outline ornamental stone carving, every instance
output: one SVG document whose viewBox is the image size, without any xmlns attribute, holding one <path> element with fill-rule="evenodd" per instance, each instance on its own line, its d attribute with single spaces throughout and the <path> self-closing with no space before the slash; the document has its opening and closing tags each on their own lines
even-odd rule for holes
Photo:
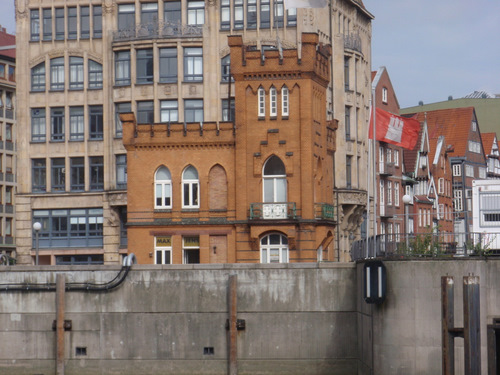
<svg viewBox="0 0 500 375">
<path fill-rule="evenodd" d="M 19 19 L 26 18 L 28 17 L 27 0 L 16 0 L 15 6 L 16 8 L 16 18 Z"/>
</svg>

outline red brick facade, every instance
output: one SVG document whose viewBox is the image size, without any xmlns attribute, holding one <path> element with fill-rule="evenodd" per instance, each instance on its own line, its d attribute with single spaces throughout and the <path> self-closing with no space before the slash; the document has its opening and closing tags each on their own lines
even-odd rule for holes
<svg viewBox="0 0 500 375">
<path fill-rule="evenodd" d="M 326 90 L 329 80 L 329 48 L 318 44 L 318 35 L 302 34 L 302 59 L 296 50 L 270 51 L 263 52 L 249 49 L 244 45 L 240 36 L 230 36 L 231 72 L 235 81 L 235 122 L 137 125 L 133 114 L 123 114 L 124 128 L 123 141 L 127 150 L 128 176 L 128 250 L 135 253 L 140 263 L 302 262 L 334 259 L 332 242 L 335 231 L 333 204 L 333 157 L 335 141 L 335 124 L 326 121 Z M 155 175 L 161 166 L 168 168 L 169 177 L 159 179 L 160 174 Z"/>
</svg>

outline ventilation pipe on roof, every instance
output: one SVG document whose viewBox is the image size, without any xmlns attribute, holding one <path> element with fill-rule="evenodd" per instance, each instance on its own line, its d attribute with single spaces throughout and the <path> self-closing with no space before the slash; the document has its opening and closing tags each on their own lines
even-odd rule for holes
<svg viewBox="0 0 500 375">
<path fill-rule="evenodd" d="M 419 101 L 419 106 L 423 106 L 424 102 L 423 104 L 423 101 Z"/>
<path fill-rule="evenodd" d="M 449 95 L 451 96 L 448 96 L 448 101 L 452 101 L 453 100 L 453 96 Z"/>
</svg>

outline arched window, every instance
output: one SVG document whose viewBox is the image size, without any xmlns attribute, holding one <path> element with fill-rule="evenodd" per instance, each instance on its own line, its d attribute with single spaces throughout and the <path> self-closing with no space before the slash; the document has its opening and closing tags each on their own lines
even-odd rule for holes
<svg viewBox="0 0 500 375">
<path fill-rule="evenodd" d="M 258 93 L 258 117 L 265 117 L 265 92 L 264 88 L 260 87 L 259 86 Z"/>
<path fill-rule="evenodd" d="M 261 238 L 260 243 L 261 263 L 289 263 L 289 255 L 288 240 L 286 236 L 282 234 L 278 233 L 271 233 Z"/>
<path fill-rule="evenodd" d="M 271 117 L 276 117 L 277 115 L 277 91 L 275 87 L 273 85 L 270 89 L 269 94 L 270 114 Z"/>
<path fill-rule="evenodd" d="M 271 202 L 287 202 L 287 184 L 285 167 L 281 159 L 273 155 L 265 163 L 263 171 L 263 201 L 268 203 Z"/>
<path fill-rule="evenodd" d="M 288 117 L 289 115 L 289 91 L 287 87 L 288 86 L 283 86 L 281 91 L 282 107 L 282 117 Z"/>
<path fill-rule="evenodd" d="M 158 168 L 155 174 L 155 208 L 164 209 L 172 208 L 172 190 L 171 175 L 169 170 L 166 166 L 162 166 Z"/>
<path fill-rule="evenodd" d="M 182 203 L 183 201 L 182 208 L 199 208 L 199 182 L 197 169 L 192 166 L 188 166 L 183 172 L 182 177 Z"/>
<path fill-rule="evenodd" d="M 209 172 L 208 192 L 209 198 L 209 210 L 227 210 L 227 178 L 226 173 L 223 167 L 219 165 L 215 165 Z"/>
<path fill-rule="evenodd" d="M 42 62 L 31 69 L 31 90 L 34 91 L 44 91 L 45 89 L 45 62 Z"/>
</svg>

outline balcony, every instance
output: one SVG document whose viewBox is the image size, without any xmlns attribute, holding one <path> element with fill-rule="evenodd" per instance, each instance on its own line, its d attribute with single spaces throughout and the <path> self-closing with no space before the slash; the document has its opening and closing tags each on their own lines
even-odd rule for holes
<svg viewBox="0 0 500 375">
<path fill-rule="evenodd" d="M 279 202 L 275 203 L 250 203 L 250 220 L 262 219 L 265 220 L 277 220 L 292 219 L 296 219 L 296 206 L 295 202 Z"/>
<path fill-rule="evenodd" d="M 122 30 L 114 31 L 113 34 L 113 42 L 130 41 L 148 39 L 163 39 L 178 38 L 201 37 L 203 32 L 203 25 L 185 25 L 177 23 L 173 23 L 164 21 L 157 21 L 143 24 L 138 24 L 131 28 Z"/>
<path fill-rule="evenodd" d="M 391 162 L 389 163 L 379 163 L 379 174 L 382 176 L 391 176 L 395 174 L 395 164 Z"/>
<path fill-rule="evenodd" d="M 362 51 L 362 47 L 361 38 L 358 33 L 354 34 L 344 35 L 344 48 L 347 49 L 356 51 L 361 53 Z"/>
<path fill-rule="evenodd" d="M 325 203 L 319 203 L 315 204 L 315 217 L 316 219 L 329 220 L 335 220 L 336 216 L 335 215 L 335 206 Z"/>
<path fill-rule="evenodd" d="M 396 210 L 394 206 L 390 205 L 381 205 L 380 208 L 380 217 L 383 218 L 392 218 L 396 214 Z"/>
</svg>

